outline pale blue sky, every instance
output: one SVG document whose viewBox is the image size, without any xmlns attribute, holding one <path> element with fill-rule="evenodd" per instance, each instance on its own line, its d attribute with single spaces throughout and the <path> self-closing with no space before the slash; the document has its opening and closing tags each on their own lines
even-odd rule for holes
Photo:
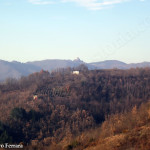
<svg viewBox="0 0 150 150">
<path fill-rule="evenodd" d="M 23 62 L 47 59 L 74 59 L 78 57 L 86 62 L 101 61 L 110 59 L 113 60 L 120 60 L 128 63 L 135 62 L 150 61 L 150 0 L 75 0 L 0 0 L 0 59 L 11 61 L 15 60 Z"/>
</svg>

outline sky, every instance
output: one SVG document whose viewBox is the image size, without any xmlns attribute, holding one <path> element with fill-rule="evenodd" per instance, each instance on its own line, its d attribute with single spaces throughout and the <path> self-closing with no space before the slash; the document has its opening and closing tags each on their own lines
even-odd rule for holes
<svg viewBox="0 0 150 150">
<path fill-rule="evenodd" d="M 150 61 L 150 0 L 0 0 L 0 59 L 8 61 L 17 61 L 24 62 L 48 59 L 70 59 L 72 60 L 78 57 L 85 62 L 95 62 L 107 60 L 119 60 L 128 63 L 134 63 L 146 61 Z"/>
</svg>

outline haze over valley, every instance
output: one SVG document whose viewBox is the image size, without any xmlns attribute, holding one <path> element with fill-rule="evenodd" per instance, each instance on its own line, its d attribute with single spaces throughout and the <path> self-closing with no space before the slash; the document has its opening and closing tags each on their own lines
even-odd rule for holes
<svg viewBox="0 0 150 150">
<path fill-rule="evenodd" d="M 150 67 L 150 62 L 134 63 L 128 64 L 120 61 L 114 60 L 108 60 L 99 62 L 95 62 L 87 63 L 78 58 L 74 60 L 68 60 L 52 59 L 40 61 L 33 61 L 25 63 L 23 63 L 15 61 L 10 62 L 2 60 L 0 60 L 0 81 L 3 81 L 8 78 L 15 78 L 17 79 L 23 76 L 26 76 L 32 73 L 42 71 L 40 70 L 45 70 L 51 72 L 56 70 L 65 68 L 70 67 L 76 69 L 78 68 L 75 68 L 82 64 L 86 65 L 90 70 L 99 69 L 114 69 L 114 68 L 118 69 L 122 69 L 139 68 Z"/>
</svg>

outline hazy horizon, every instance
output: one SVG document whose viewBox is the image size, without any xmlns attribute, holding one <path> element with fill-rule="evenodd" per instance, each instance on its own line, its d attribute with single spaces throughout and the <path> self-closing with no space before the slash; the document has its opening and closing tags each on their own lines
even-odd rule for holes
<svg viewBox="0 0 150 150">
<path fill-rule="evenodd" d="M 47 59 L 35 60 L 23 61 L 25 62 L 14 60 L 6 60 L 0 59 L 0 61 L 3 60 L 1 61 L 14 62 L 25 63 L 34 62 L 41 61 L 54 60 L 64 60 L 68 61 L 66 60 L 73 61 L 77 58 L 73 59 L 61 59 L 55 58 L 57 59 L 53 58 L 55 59 Z M 83 60 L 78 57 L 79 59 L 85 63 L 94 63 L 99 62 L 112 61 L 117 61 L 122 62 L 128 64 L 144 63 L 148 62 L 149 64 L 150 62 L 150 61 L 146 61 L 136 62 L 128 62 L 130 63 L 121 60 L 109 59 L 99 61 L 95 61 L 87 62 Z"/>
</svg>

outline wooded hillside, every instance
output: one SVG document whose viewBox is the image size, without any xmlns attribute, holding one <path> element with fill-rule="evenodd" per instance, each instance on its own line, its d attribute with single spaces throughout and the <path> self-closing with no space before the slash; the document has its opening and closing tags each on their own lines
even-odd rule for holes
<svg viewBox="0 0 150 150">
<path fill-rule="evenodd" d="M 70 68 L 58 70 L 51 73 L 44 71 L 32 74 L 27 77 L 23 77 L 19 80 L 12 79 L 8 79 L 3 83 L 0 84 L 0 124 L 0 143 L 8 142 L 11 143 L 16 143 L 23 142 L 24 144 L 45 146 L 54 145 L 59 142 L 67 140 L 68 141 L 74 137 L 81 134 L 86 131 L 100 126 L 110 115 L 129 112 L 136 106 L 137 108 L 143 103 L 147 102 L 150 98 L 150 68 L 141 69 L 119 70 L 115 69 L 111 70 L 96 70 L 90 71 L 84 66 L 82 65 L 75 69 L 80 71 L 79 75 L 72 74 L 72 69 Z"/>
</svg>

